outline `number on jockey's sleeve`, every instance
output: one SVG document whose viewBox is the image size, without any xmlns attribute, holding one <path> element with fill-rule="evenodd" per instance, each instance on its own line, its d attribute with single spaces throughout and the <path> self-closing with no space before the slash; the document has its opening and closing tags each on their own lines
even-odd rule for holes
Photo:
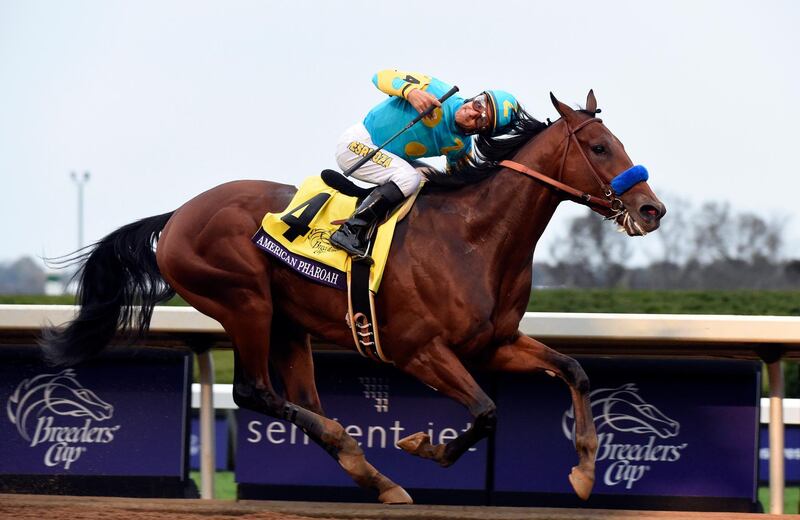
<svg viewBox="0 0 800 520">
<path fill-rule="evenodd" d="M 461 139 L 455 138 L 455 146 L 442 148 L 440 151 L 446 158 L 446 172 L 451 173 L 455 170 L 466 165 L 467 162 L 473 148 L 471 139 L 463 143 Z"/>
<path fill-rule="evenodd" d="M 431 77 L 418 73 L 401 71 L 389 69 L 385 69 L 380 71 L 374 75 L 372 80 L 376 87 L 383 92 L 389 95 L 406 98 L 411 91 L 417 89 L 425 90 L 431 82 Z"/>
</svg>

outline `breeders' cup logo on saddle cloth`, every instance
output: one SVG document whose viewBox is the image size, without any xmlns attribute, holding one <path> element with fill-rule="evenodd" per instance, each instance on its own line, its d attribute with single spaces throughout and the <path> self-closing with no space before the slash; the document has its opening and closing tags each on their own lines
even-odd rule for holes
<svg viewBox="0 0 800 520">
<path fill-rule="evenodd" d="M 10 422 L 15 425 L 19 434 L 32 447 L 47 446 L 43 460 L 44 464 L 49 467 L 62 466 L 66 471 L 87 451 L 90 444 L 106 444 L 112 442 L 121 425 L 94 427 L 94 422 L 106 421 L 112 417 L 114 408 L 79 382 L 73 369 L 66 369 L 56 374 L 43 374 L 22 381 L 8 399 L 6 409 Z M 78 426 L 74 419 L 70 425 L 59 425 L 70 417 L 83 420 Z"/>
<path fill-rule="evenodd" d="M 324 253 L 337 251 L 337 248 L 330 243 L 331 232 L 332 231 L 320 228 L 314 228 L 309 232 L 308 237 L 309 244 L 313 249 L 315 254 L 324 254 Z"/>
<path fill-rule="evenodd" d="M 678 461 L 688 444 L 674 442 L 680 431 L 680 424 L 641 397 L 635 384 L 629 383 L 616 388 L 603 388 L 590 392 L 591 409 L 598 436 L 598 449 L 596 461 L 600 470 L 601 462 L 609 462 L 602 472 L 604 484 L 612 487 L 622 484 L 629 490 L 657 463 L 674 463 Z M 572 406 L 562 416 L 562 429 L 565 436 L 574 442 L 575 426 L 574 410 Z M 626 442 L 620 442 L 619 437 L 624 437 Z"/>
</svg>

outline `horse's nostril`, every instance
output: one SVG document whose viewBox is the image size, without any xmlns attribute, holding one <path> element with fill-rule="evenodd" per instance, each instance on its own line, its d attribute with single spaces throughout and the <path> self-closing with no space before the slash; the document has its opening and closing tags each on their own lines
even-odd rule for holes
<svg viewBox="0 0 800 520">
<path fill-rule="evenodd" d="M 642 216 L 650 220 L 660 218 L 661 212 L 653 205 L 646 204 L 640 207 L 640 212 Z"/>
</svg>

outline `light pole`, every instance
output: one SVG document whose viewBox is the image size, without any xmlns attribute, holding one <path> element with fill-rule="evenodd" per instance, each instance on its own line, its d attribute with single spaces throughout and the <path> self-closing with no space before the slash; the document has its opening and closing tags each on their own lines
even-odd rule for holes
<svg viewBox="0 0 800 520">
<path fill-rule="evenodd" d="M 70 174 L 71 179 L 76 183 L 78 190 L 78 249 L 82 249 L 84 245 L 83 234 L 83 192 L 84 186 L 88 181 L 90 177 L 90 173 L 86 170 L 81 177 L 73 171 Z"/>
</svg>

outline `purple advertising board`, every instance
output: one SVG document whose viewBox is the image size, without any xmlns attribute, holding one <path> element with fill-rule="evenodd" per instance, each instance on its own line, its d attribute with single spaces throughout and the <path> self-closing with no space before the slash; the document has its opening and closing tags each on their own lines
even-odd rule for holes
<svg viewBox="0 0 800 520">
<path fill-rule="evenodd" d="M 580 359 L 592 383 L 592 404 L 599 440 L 596 481 L 593 495 L 587 503 L 576 498 L 566 478 L 577 460 L 572 441 L 573 418 L 569 390 L 560 380 L 541 374 L 498 374 L 479 381 L 498 405 L 498 426 L 494 438 L 481 441 L 451 468 L 441 468 L 432 462 L 407 455 L 394 446 L 399 437 L 428 429 L 435 442 L 446 442 L 470 425 L 471 418 L 459 405 L 388 366 L 378 365 L 349 354 L 315 355 L 318 386 L 327 416 L 335 418 L 359 441 L 372 465 L 409 490 L 417 502 L 600 507 L 717 510 L 753 510 L 756 506 L 756 483 L 760 363 L 743 361 L 630 360 L 590 358 Z M 289 423 L 239 409 L 236 468 L 241 498 L 319 499 L 317 492 L 294 492 L 290 489 L 330 488 L 350 500 L 361 499 L 350 491 L 356 487 L 333 460 Z M 279 490 L 272 493 L 249 493 L 255 488 Z M 323 499 L 336 499 L 338 495 L 328 493 Z"/>
<path fill-rule="evenodd" d="M 800 483 L 800 426 L 796 425 L 785 425 L 784 469 L 786 482 L 794 484 Z M 763 424 L 760 428 L 759 455 L 759 481 L 765 483 L 769 481 L 769 458 L 770 460 L 768 426 Z"/>
<path fill-rule="evenodd" d="M 316 381 L 326 415 L 339 421 L 360 444 L 370 462 L 391 479 L 408 488 L 419 489 L 482 491 L 486 490 L 487 445 L 484 440 L 459 459 L 457 469 L 440 467 L 433 462 L 409 455 L 395 446 L 399 439 L 419 431 L 428 431 L 435 443 L 446 442 L 471 426 L 471 417 L 466 409 L 392 367 L 378 364 L 348 353 L 323 353 L 315 356 Z M 240 408 L 237 412 L 237 430 L 236 479 L 240 486 L 240 494 L 251 485 L 274 486 L 333 487 L 349 490 L 356 486 L 335 461 L 291 424 Z M 310 493 L 299 497 L 310 498 L 321 495 Z M 347 499 L 359 499 L 349 494 Z"/>
<path fill-rule="evenodd" d="M 223 471 L 228 469 L 228 441 L 229 425 L 227 415 L 217 415 L 214 422 L 215 430 L 215 468 L 219 471 Z M 198 417 L 191 418 L 190 455 L 190 470 L 199 470 L 201 465 L 200 453 L 201 449 L 200 440 L 200 422 Z"/>
<path fill-rule="evenodd" d="M 0 420 L 0 477 L 34 475 L 80 477 L 162 477 L 183 480 L 187 479 L 189 380 L 191 373 L 191 358 L 189 352 L 164 349 L 112 349 L 108 355 L 70 368 L 50 368 L 38 360 L 38 348 L 30 346 L 2 346 L 0 350 L 0 400 L 5 412 Z"/>
<path fill-rule="evenodd" d="M 593 496 L 586 505 L 590 507 L 604 496 L 693 497 L 733 499 L 755 504 L 760 380 L 760 363 L 733 361 L 617 360 L 619 359 L 580 359 L 592 385 L 591 402 L 599 443 Z M 562 382 L 546 376 L 513 376 L 500 379 L 497 387 L 498 425 L 494 463 L 494 489 L 501 502 L 503 495 L 527 494 L 547 498 L 546 503 L 559 496 L 574 496 L 566 477 L 577 460 L 572 441 L 574 421 L 570 398 Z"/>
</svg>

